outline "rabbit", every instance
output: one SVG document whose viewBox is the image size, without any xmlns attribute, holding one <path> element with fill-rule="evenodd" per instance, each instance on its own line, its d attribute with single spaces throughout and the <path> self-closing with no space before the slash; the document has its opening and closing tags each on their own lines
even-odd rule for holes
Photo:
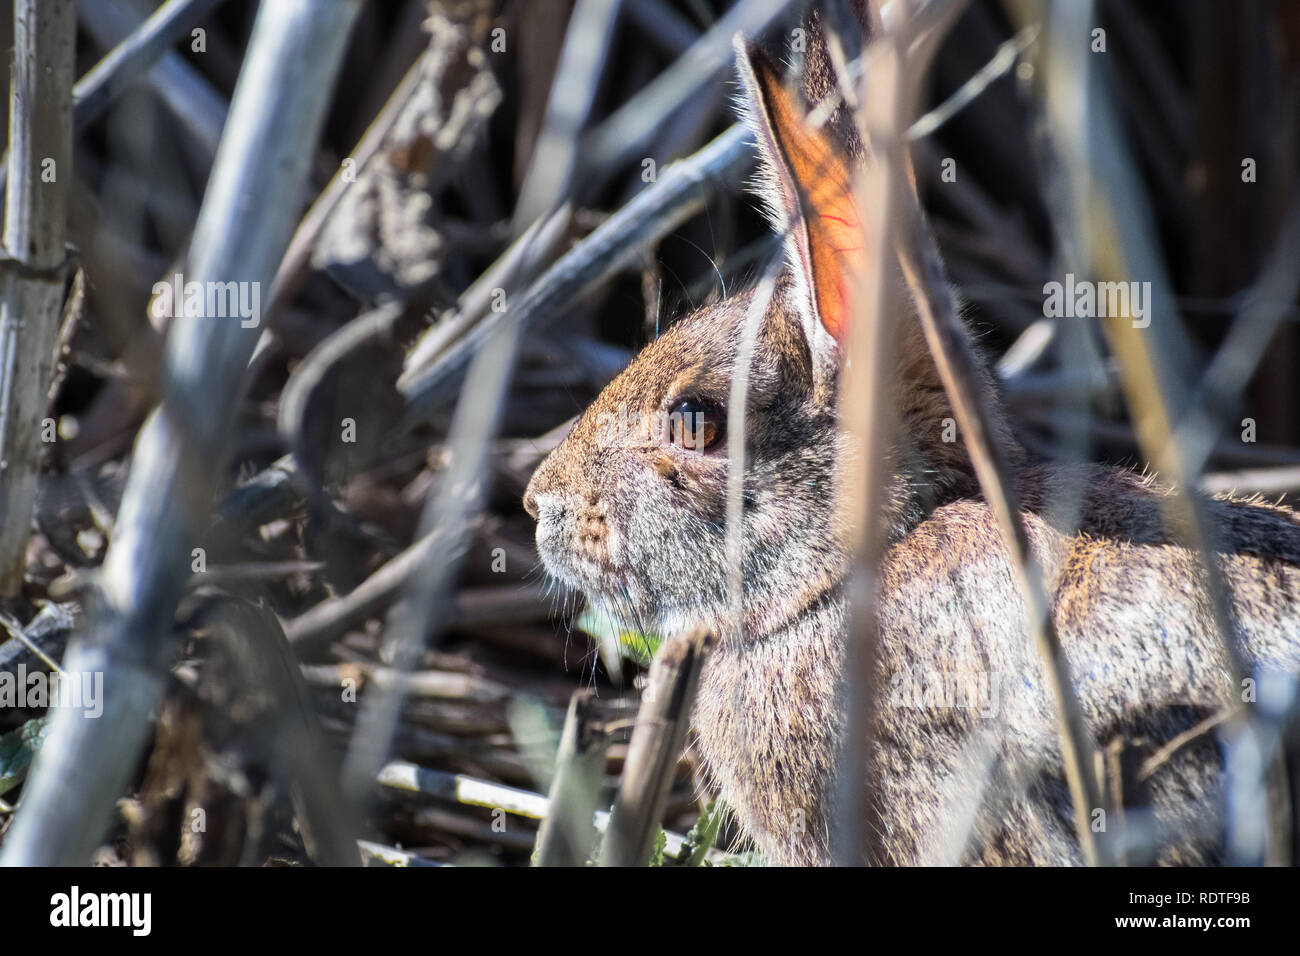
<svg viewBox="0 0 1300 956">
<path fill-rule="evenodd" d="M 743 612 L 735 616 L 727 598 L 727 403 L 745 316 L 756 291 L 742 291 L 681 319 L 651 343 L 609 384 L 533 474 L 524 497 L 541 559 L 553 579 L 614 616 L 662 634 L 707 625 L 720 639 L 700 678 L 693 723 L 707 775 L 767 863 L 824 866 L 843 856 L 833 804 L 846 724 L 844 674 L 849 548 L 834 500 L 851 450 L 838 426 L 848 270 L 854 267 L 852 174 L 869 159 L 843 107 L 815 130 L 772 59 L 741 45 L 737 55 L 746 113 L 758 144 L 761 195 L 778 226 L 788 222 L 785 269 L 760 322 L 748 382 L 743 490 Z M 962 443 L 941 440 L 942 422 L 954 415 L 914 312 L 897 320 L 896 439 L 886 451 L 889 480 L 883 511 L 889 540 L 879 568 L 877 680 L 871 787 L 879 818 L 870 843 L 872 863 L 1066 865 L 1084 863 L 1065 780 L 1053 702 L 1003 538 Z M 1040 464 L 1017 445 L 985 365 L 979 383 L 995 434 L 1013 465 L 1029 542 L 1042 566 L 1055 622 L 1091 742 L 1100 749 L 1120 741 L 1142 784 L 1125 817 L 1148 825 L 1131 859 L 1164 863 L 1222 863 L 1225 854 L 1222 756 L 1212 728 L 1216 715 L 1242 696 L 1216 629 L 1197 554 L 1175 544 L 1160 518 L 1165 488 L 1150 477 L 1110 466 Z M 1207 502 L 1219 538 L 1218 563 L 1230 591 L 1243 652 L 1255 673 L 1300 671 L 1300 516 L 1284 507 L 1222 497 Z M 811 41 L 804 65 L 803 102 L 819 103 L 834 90 L 825 50 Z M 659 422 L 630 439 L 610 423 Z M 1078 502 L 1068 521 L 1051 505 Z"/>
</svg>

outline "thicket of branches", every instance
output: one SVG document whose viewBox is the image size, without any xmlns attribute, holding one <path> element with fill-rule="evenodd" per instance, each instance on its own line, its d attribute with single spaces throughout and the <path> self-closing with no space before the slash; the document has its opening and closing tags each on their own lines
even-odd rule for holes
<svg viewBox="0 0 1300 956">
<path fill-rule="evenodd" d="M 104 673 L 103 717 L 91 722 L 58 710 L 0 706 L 0 780 L 6 784 L 5 861 L 173 863 L 354 862 L 398 862 L 580 862 L 593 853 L 593 812 L 610 862 L 719 860 L 734 836 L 706 807 L 682 712 L 649 714 L 640 702 L 651 636 L 613 631 L 546 589 L 519 499 L 533 468 L 635 350 L 686 309 L 754 281 L 779 247 L 744 188 L 754 157 L 732 107 L 731 37 L 742 31 L 786 50 L 803 6 L 781 0 L 267 0 L 93 0 L 18 0 L 0 19 L 16 61 L 5 198 L 0 495 L 0 669 Z M 1277 496 L 1300 491 L 1296 266 L 1300 250 L 1300 11 L 1284 1 L 1047 4 L 1026 0 L 912 3 L 937 42 L 907 129 L 919 192 L 967 321 L 995 362 L 1018 436 L 1036 455 L 1151 466 L 1181 485 Z M 1119 239 L 1082 224 L 1068 197 L 1083 176 L 1101 177 L 1132 276 L 1155 280 L 1174 309 L 1139 342 L 1110 341 L 1095 322 L 1044 317 L 1044 286 Z M 159 303 L 176 274 L 186 281 L 244 283 L 258 292 L 256 320 L 188 318 Z M 692 685 L 708 642 L 698 634 L 674 643 L 652 679 Z M 1058 96 L 1066 76 L 1086 77 L 1094 97 L 1085 113 Z M 631 731 L 639 709 L 669 732 Z M 1133 427 L 1152 418 L 1173 422 L 1172 436 Z M 1140 376 L 1144 355 L 1162 370 L 1157 382 Z"/>
</svg>

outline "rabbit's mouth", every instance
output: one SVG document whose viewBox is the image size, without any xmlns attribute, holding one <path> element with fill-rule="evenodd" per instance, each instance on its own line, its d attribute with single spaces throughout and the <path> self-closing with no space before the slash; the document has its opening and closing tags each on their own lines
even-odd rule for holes
<svg viewBox="0 0 1300 956">
<path fill-rule="evenodd" d="M 646 621 L 657 616 L 653 591 L 632 568 L 618 560 L 618 550 L 608 539 L 598 542 L 587 539 L 584 543 L 582 530 L 552 527 L 544 520 L 539 520 L 537 532 L 538 551 L 548 575 L 562 587 L 582 594 L 589 605 L 602 609 L 620 619 Z"/>
<path fill-rule="evenodd" d="M 558 514 L 543 508 L 538 520 L 536 539 L 538 552 L 548 573 L 566 587 L 582 592 L 589 597 L 618 594 L 627 587 L 627 569 L 619 567 L 610 533 L 603 520 L 591 515 L 572 517 L 565 514 Z"/>
<path fill-rule="evenodd" d="M 545 549 L 539 549 L 547 572 L 564 586 L 584 594 L 590 602 L 609 604 L 615 601 L 627 601 L 641 590 L 634 576 L 625 569 L 617 567 L 607 556 L 596 556 L 564 549 L 558 553 Z"/>
<path fill-rule="evenodd" d="M 558 561 L 543 555 L 543 562 L 550 576 L 564 588 L 581 593 L 589 607 L 642 633 L 666 634 L 696 626 L 704 621 L 697 608 L 678 608 L 666 606 L 652 584 L 630 569 L 620 569 L 567 553 Z"/>
</svg>

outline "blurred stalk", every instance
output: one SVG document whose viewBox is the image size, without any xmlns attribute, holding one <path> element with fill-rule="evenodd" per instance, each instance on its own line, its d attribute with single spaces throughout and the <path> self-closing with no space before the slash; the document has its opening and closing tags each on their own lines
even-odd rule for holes
<svg viewBox="0 0 1300 956">
<path fill-rule="evenodd" d="M 544 818 L 537 837 L 534 865 L 541 867 L 562 866 L 583 866 L 591 857 L 596 835 L 593 820 L 604 775 L 609 738 L 594 714 L 595 695 L 591 688 L 583 688 L 572 695 L 561 737 L 549 794 L 550 813 Z"/>
<path fill-rule="evenodd" d="M 258 332 L 237 320 L 186 315 L 175 318 L 166 353 L 162 405 L 141 431 L 101 579 L 102 592 L 92 633 L 72 649 L 64 669 L 74 673 L 105 673 L 102 719 L 90 720 L 70 707 L 57 710 L 0 859 L 7 865 L 74 865 L 86 863 L 104 830 L 148 737 L 152 709 L 163 689 L 176 606 L 189 573 L 194 535 L 206 520 L 230 422 L 241 398 L 243 373 Z M 277 0 L 261 5 L 192 242 L 190 281 L 250 283 L 253 289 L 269 288 L 297 218 L 313 153 L 359 0 Z"/>
<path fill-rule="evenodd" d="M 159 61 L 148 70 L 147 77 L 150 88 L 166 105 L 179 122 L 192 134 L 208 155 L 216 154 L 228 109 L 225 98 L 200 71 L 175 50 L 165 47 Z M 135 40 L 136 32 L 144 28 L 143 17 L 122 0 L 77 0 L 78 12 L 83 25 L 101 46 L 117 48 L 121 43 Z M 170 21 L 163 35 L 180 34 L 208 13 L 212 3 L 206 1 L 196 7 L 191 4 L 184 18 Z M 89 120 L 78 114 L 77 125 L 81 128 Z M 88 105 L 80 108 L 87 116 L 90 111 L 90 99 L 83 99 Z M 151 29 L 158 29 L 156 18 Z"/>
<path fill-rule="evenodd" d="M 1054 624 L 1043 569 L 1032 551 L 1021 510 L 1014 463 L 998 438 L 992 416 L 982 400 L 976 351 L 959 313 L 939 253 L 913 189 L 904 187 L 900 176 L 897 214 L 901 225 L 898 246 L 900 264 L 929 347 L 986 500 L 999 527 L 1025 608 L 1027 631 L 1033 639 L 1051 691 L 1065 775 L 1073 807 L 1075 830 L 1084 860 L 1091 865 L 1110 861 L 1109 849 L 1091 832 L 1091 810 L 1101 806 L 1101 788 L 1093 761 L 1094 748 L 1071 679 L 1068 663 Z M 1010 67 L 1038 33 L 1036 26 L 1023 28 L 949 103 L 968 102 L 991 76 Z M 944 31 L 936 29 L 915 47 L 907 65 L 903 98 L 909 116 L 918 99 L 930 58 L 936 51 Z M 900 166 L 904 159 L 890 156 Z M 909 138 L 920 124 L 913 124 Z"/>
<path fill-rule="evenodd" d="M 570 194 L 579 155 L 578 140 L 591 108 L 598 86 L 593 80 L 602 74 L 621 0 L 577 0 L 547 104 L 547 115 L 521 187 L 514 215 L 514 233 L 519 235 L 554 208 L 556 199 Z"/>
<path fill-rule="evenodd" d="M 8 173 L 13 186 L 5 202 L 3 292 L 0 301 L 0 597 L 12 597 L 21 590 L 37 488 L 42 421 L 46 410 L 54 348 L 60 324 L 67 262 L 66 246 L 68 193 L 72 179 L 72 93 L 75 65 L 75 12 L 72 0 L 16 0 L 14 7 L 15 46 L 10 111 Z"/>
<path fill-rule="evenodd" d="M 881 34 L 864 53 L 862 87 L 871 91 L 863 100 L 864 141 L 876 155 L 856 178 L 857 206 L 862 212 L 863 243 L 871 259 L 864 274 L 850 276 L 856 308 L 847 335 L 845 365 L 855 373 L 844 377 L 839 409 L 841 429 L 854 440 L 855 452 L 847 468 L 839 503 L 848 532 L 851 563 L 846 585 L 849 611 L 845 651 L 846 728 L 839 762 L 833 811 L 836 863 L 856 866 L 876 860 L 880 813 L 872 784 L 878 623 L 879 568 L 887 532 L 881 519 L 888 478 L 884 451 L 892 442 L 896 412 L 891 402 L 895 348 L 894 321 L 899 312 L 892 254 L 896 199 L 902 170 L 898 148 L 904 115 L 902 71 L 906 45 L 895 29 Z M 872 22 L 880 22 L 877 4 L 873 3 Z"/>
</svg>

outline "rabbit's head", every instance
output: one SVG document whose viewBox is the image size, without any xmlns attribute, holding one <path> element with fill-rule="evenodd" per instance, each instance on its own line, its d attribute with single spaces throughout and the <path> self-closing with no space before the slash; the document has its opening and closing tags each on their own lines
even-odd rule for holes
<svg viewBox="0 0 1300 956">
<path fill-rule="evenodd" d="M 785 232 L 787 268 L 758 320 L 745 409 L 746 470 L 743 485 L 744 635 L 761 635 L 792 621 L 830 593 L 847 563 L 844 532 L 837 518 L 835 488 L 848 444 L 837 428 L 837 405 L 851 271 L 866 264 L 852 181 L 863 152 L 842 114 L 815 129 L 765 56 L 738 51 L 746 108 L 759 145 L 761 192 L 774 222 Z M 537 523 L 537 547 L 551 575 L 621 621 L 662 634 L 699 623 L 733 635 L 727 600 L 728 401 L 746 319 L 757 292 L 732 296 L 679 321 L 649 346 L 607 387 L 532 477 L 524 501 Z M 938 486 L 970 477 L 960 445 L 939 441 L 949 407 L 915 318 L 900 322 L 894 397 L 901 425 L 889 465 L 893 479 L 885 519 L 898 531 L 917 518 Z"/>
</svg>

